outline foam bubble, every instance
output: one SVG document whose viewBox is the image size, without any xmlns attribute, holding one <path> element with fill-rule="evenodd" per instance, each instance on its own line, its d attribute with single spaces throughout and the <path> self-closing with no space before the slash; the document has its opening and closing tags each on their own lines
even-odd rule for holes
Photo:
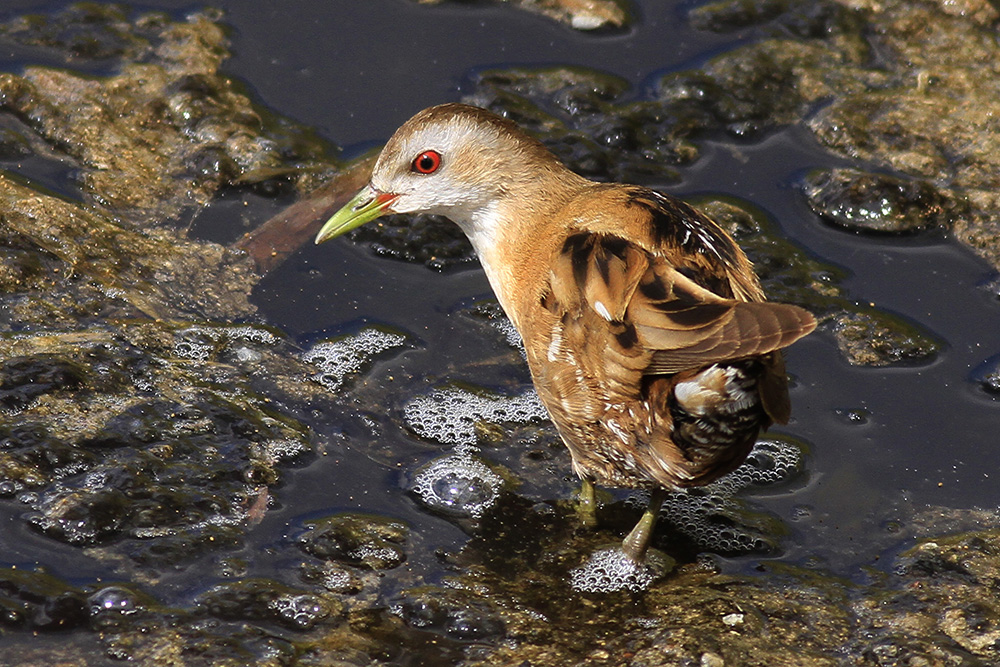
<svg viewBox="0 0 1000 667">
<path fill-rule="evenodd" d="M 15 495 L 25 487 L 19 481 L 9 480 L 4 480 L 0 482 L 0 497 L 10 497 Z"/>
<path fill-rule="evenodd" d="M 268 607 L 281 618 L 300 630 L 308 630 L 329 614 L 319 598 L 308 594 L 300 595 L 282 595 L 268 602 Z"/>
<path fill-rule="evenodd" d="M 304 438 L 273 438 L 257 443 L 253 443 L 254 452 L 266 460 L 271 462 L 275 462 L 289 460 L 311 451 L 310 443 Z"/>
<path fill-rule="evenodd" d="M 175 357 L 200 361 L 204 361 L 214 357 L 221 352 L 232 351 L 236 358 L 259 358 L 259 354 L 255 353 L 250 346 L 273 346 L 279 342 L 280 338 L 266 328 L 249 325 L 217 326 L 195 325 L 176 331 L 173 353 Z"/>
<path fill-rule="evenodd" d="M 438 458 L 417 472 L 410 487 L 411 491 L 423 505 L 435 511 L 452 516 L 478 518 L 495 502 L 503 485 L 503 479 L 482 462 L 465 453 L 457 453 Z"/>
<path fill-rule="evenodd" d="M 670 557 L 652 550 L 647 553 L 645 562 L 638 564 L 626 555 L 619 545 L 596 550 L 585 562 L 570 572 L 570 584 L 576 591 L 594 593 L 609 593 L 624 590 L 638 592 L 645 590 L 655 581 L 673 569 L 675 563 Z"/>
<path fill-rule="evenodd" d="M 120 615 L 131 615 L 140 610 L 141 606 L 134 592 L 118 586 L 108 586 L 97 591 L 88 598 L 89 609 L 92 616 L 111 614 Z"/>
<path fill-rule="evenodd" d="M 355 585 L 353 578 L 350 572 L 336 564 L 331 562 L 325 562 L 321 582 L 326 589 L 335 592 L 350 592 Z"/>
<path fill-rule="evenodd" d="M 519 350 L 522 356 L 526 358 L 526 354 L 523 341 L 519 333 L 513 323 L 505 317 L 494 320 L 490 324 L 499 331 L 504 337 L 509 346 Z"/>
<path fill-rule="evenodd" d="M 773 485 L 791 479 L 802 469 L 802 450 L 793 443 L 775 439 L 765 439 L 757 442 L 743 465 L 710 485 L 668 495 L 661 509 L 660 516 L 694 541 L 699 547 L 720 553 L 744 553 L 767 552 L 772 546 L 764 533 L 755 529 L 746 512 L 737 505 L 733 498 L 736 493 L 747 488 Z M 644 509 L 649 494 L 637 493 L 629 498 L 628 503 Z"/>
<path fill-rule="evenodd" d="M 437 389 L 429 394 L 415 398 L 404 407 L 404 417 L 407 423 L 416 434 L 446 444 L 471 446 L 476 444 L 475 424 L 479 421 L 498 423 L 528 423 L 545 419 L 548 415 L 533 389 L 515 397 L 493 396 L 475 393 L 456 388 Z"/>
<path fill-rule="evenodd" d="M 341 389 L 350 375 L 356 374 L 377 355 L 392 349 L 404 346 L 408 338 L 403 334 L 374 327 L 366 327 L 356 334 L 320 342 L 302 355 L 303 361 L 316 367 L 318 372 L 309 378 L 331 391 L 337 391 Z"/>
<path fill-rule="evenodd" d="M 489 324 L 502 335 L 509 346 L 518 350 L 522 357 L 526 357 L 523 340 L 514 325 L 497 302 L 492 300 L 477 303 L 472 312 L 487 320 Z"/>
</svg>

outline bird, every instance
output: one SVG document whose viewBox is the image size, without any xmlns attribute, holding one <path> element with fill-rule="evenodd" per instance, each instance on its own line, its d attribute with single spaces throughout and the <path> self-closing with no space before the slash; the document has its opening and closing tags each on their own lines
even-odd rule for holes
<svg viewBox="0 0 1000 667">
<path fill-rule="evenodd" d="M 682 200 L 643 186 L 592 181 L 573 172 L 540 142 L 509 120 L 476 106 L 450 102 L 424 109 L 405 122 L 381 149 L 368 184 L 319 229 L 317 245 L 388 213 L 440 214 L 458 225 L 471 242 L 500 305 L 521 336 L 535 389 L 571 456 L 572 469 L 582 481 L 579 498 L 585 514 L 594 517 L 595 485 L 650 490 L 649 504 L 636 525 L 623 539 L 621 549 L 635 564 L 644 562 L 663 501 L 668 493 L 705 485 L 740 466 L 762 430 L 790 419 L 788 382 L 781 350 L 814 330 L 817 321 L 807 310 L 791 304 L 768 302 L 749 259 L 722 227 Z"/>
</svg>

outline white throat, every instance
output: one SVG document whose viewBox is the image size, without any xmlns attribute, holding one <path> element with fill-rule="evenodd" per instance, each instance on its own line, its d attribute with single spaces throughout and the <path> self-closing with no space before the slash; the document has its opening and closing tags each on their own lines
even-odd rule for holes
<svg viewBox="0 0 1000 667">
<path fill-rule="evenodd" d="M 509 306 L 510 298 L 507 287 L 512 282 L 511 268 L 514 263 L 509 257 L 502 257 L 507 249 L 503 241 L 505 220 L 499 200 L 494 200 L 470 213 L 466 219 L 452 219 L 463 231 L 471 243 L 486 274 L 495 295 L 509 317 L 513 312 Z"/>
</svg>

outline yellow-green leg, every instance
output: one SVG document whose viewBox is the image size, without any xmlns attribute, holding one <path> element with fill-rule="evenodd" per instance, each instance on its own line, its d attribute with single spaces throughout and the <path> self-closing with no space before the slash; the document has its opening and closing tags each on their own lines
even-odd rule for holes
<svg viewBox="0 0 1000 667">
<path fill-rule="evenodd" d="M 661 488 L 655 488 L 652 492 L 647 508 L 636 525 L 623 541 L 622 548 L 626 555 L 633 561 L 637 563 L 643 562 L 650 543 L 659 512 L 667 492 Z"/>
<path fill-rule="evenodd" d="M 596 514 L 596 497 L 595 486 L 591 480 L 583 478 L 581 488 L 578 496 L 577 513 L 582 524 L 591 528 L 597 525 Z"/>
</svg>

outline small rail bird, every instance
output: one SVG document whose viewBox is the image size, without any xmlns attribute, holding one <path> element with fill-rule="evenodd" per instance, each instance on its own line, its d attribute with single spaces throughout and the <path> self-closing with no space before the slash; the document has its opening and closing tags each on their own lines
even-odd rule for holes
<svg viewBox="0 0 1000 667">
<path fill-rule="evenodd" d="M 643 562 L 665 492 L 707 484 L 737 467 L 747 456 L 762 428 L 789 420 L 790 406 L 781 350 L 812 331 L 817 324 L 811 314 L 797 306 L 767 302 L 751 264 L 732 238 L 717 224 L 682 201 L 640 186 L 592 182 L 572 172 L 541 144 L 512 123 L 478 107 L 446 103 L 421 111 L 400 127 L 381 151 L 368 185 L 322 227 L 315 240 L 318 244 L 388 213 L 430 213 L 446 216 L 462 229 L 473 245 L 497 298 L 522 337 L 535 387 L 572 458 L 573 469 L 582 480 L 581 501 L 593 516 L 594 484 L 653 490 L 648 509 L 621 545 L 632 561 Z"/>
</svg>

